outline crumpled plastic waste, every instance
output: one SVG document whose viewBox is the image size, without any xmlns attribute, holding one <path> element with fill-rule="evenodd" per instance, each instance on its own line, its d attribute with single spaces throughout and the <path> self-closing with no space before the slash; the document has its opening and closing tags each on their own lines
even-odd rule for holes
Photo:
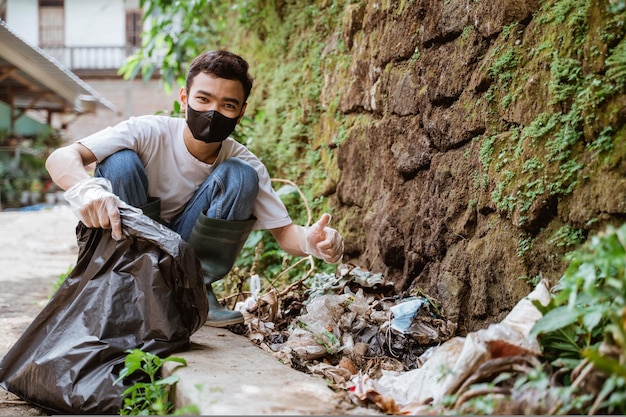
<svg viewBox="0 0 626 417">
<path fill-rule="evenodd" d="M 317 343 L 323 345 L 327 353 L 332 354 L 338 353 L 341 349 L 341 330 L 339 324 L 344 314 L 345 309 L 350 310 L 349 296 L 345 294 L 340 295 L 326 295 L 314 298 L 307 305 L 307 312 L 301 316 L 297 324 L 312 334 Z"/>
<path fill-rule="evenodd" d="M 537 356 L 541 353 L 536 339 L 529 338 L 530 331 L 535 323 L 541 318 L 541 314 L 531 301 L 536 300 L 545 306 L 549 301 L 549 292 L 546 283 L 542 281 L 528 296 L 520 301 L 502 322 L 491 325 L 487 328 L 469 334 L 465 337 L 455 337 L 425 353 L 424 365 L 418 369 L 406 372 L 394 372 L 384 371 L 382 377 L 374 381 L 359 381 L 366 376 L 358 375 L 352 381 L 354 387 L 367 387 L 365 391 L 361 388 L 361 398 L 367 398 L 373 391 L 386 398 L 384 404 L 395 403 L 390 409 L 397 410 L 404 414 L 420 414 L 442 402 L 445 397 L 459 393 L 460 389 L 480 367 L 490 360 L 505 357 L 519 358 L 519 355 Z"/>
<path fill-rule="evenodd" d="M 307 294 L 309 299 L 313 299 L 321 295 L 330 294 L 334 294 L 342 291 L 347 286 L 366 288 L 376 291 L 380 290 L 393 291 L 393 284 L 385 281 L 381 273 L 373 273 L 363 270 L 358 267 L 350 268 L 346 265 L 340 265 L 337 269 L 337 274 L 321 273 L 314 275 L 311 281 L 311 287 Z"/>
<path fill-rule="evenodd" d="M 269 323 L 270 315 L 256 308 L 254 315 L 245 315 L 250 338 L 262 348 L 295 369 L 323 376 L 332 388 L 345 391 L 352 402 L 360 406 L 373 407 L 387 414 L 432 414 L 443 410 L 443 400 L 457 394 L 460 402 L 471 397 L 471 384 L 501 369 L 530 369 L 537 364 L 540 351 L 537 340 L 529 337 L 530 330 L 542 315 L 533 304 L 533 299 L 545 305 L 550 299 L 547 283 L 543 281 L 525 298 L 519 302 L 503 321 L 463 337 L 455 336 L 456 323 L 450 321 L 437 309 L 437 300 L 420 296 L 403 297 L 395 294 L 393 286 L 383 280 L 382 276 L 341 264 L 335 274 L 318 274 L 309 281 L 310 287 L 299 300 L 291 296 L 289 301 L 275 299 L 277 304 L 282 302 L 282 312 L 291 309 L 302 313 L 295 316 L 281 315 L 281 310 L 272 316 L 278 321 Z"/>
<path fill-rule="evenodd" d="M 259 274 L 255 274 L 250 277 L 250 291 L 251 295 L 241 302 L 238 302 L 235 307 L 235 310 L 241 312 L 254 310 L 257 306 L 257 302 L 262 288 L 261 286 Z"/>
<path fill-rule="evenodd" d="M 373 377 L 380 377 L 382 370 L 402 371 L 419 367 L 419 354 L 431 346 L 439 344 L 453 336 L 457 325 L 438 315 L 425 297 L 414 297 L 402 298 L 393 294 L 395 290 L 392 285 L 384 281 L 381 274 L 373 274 L 358 268 L 351 268 L 341 264 L 335 276 L 328 274 L 318 274 L 310 279 L 310 287 L 299 301 L 291 300 L 292 304 L 300 304 L 301 314 L 294 317 L 281 317 L 280 311 L 273 317 L 278 320 L 271 328 L 266 324 L 271 320 L 270 316 L 259 311 L 259 307 L 244 313 L 250 339 L 285 363 L 297 369 L 324 375 L 337 388 L 346 388 L 357 369 Z M 282 310 L 287 309 L 283 303 Z"/>
</svg>

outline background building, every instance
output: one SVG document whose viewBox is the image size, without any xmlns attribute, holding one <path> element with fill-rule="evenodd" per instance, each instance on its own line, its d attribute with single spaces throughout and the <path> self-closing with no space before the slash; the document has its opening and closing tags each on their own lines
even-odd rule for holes
<svg viewBox="0 0 626 417">
<path fill-rule="evenodd" d="M 65 140 L 71 142 L 132 116 L 170 111 L 173 102 L 177 97 L 177 92 L 167 95 L 157 78 L 146 82 L 139 80 L 124 80 L 117 74 L 119 68 L 141 43 L 142 13 L 139 7 L 139 0 L 0 0 L 0 16 L 10 28 L 30 44 L 35 45 L 54 58 L 91 86 L 116 107 L 116 112 L 99 106 L 94 114 L 55 114 L 51 121 L 53 127 L 61 129 Z"/>
<path fill-rule="evenodd" d="M 70 143 L 133 116 L 160 112 L 169 113 L 178 93 L 166 94 L 159 79 L 127 81 L 118 75 L 118 69 L 141 43 L 142 15 L 138 0 L 0 0 L 0 208 L 28 206 L 47 201 L 58 192 L 45 169 L 43 162 L 50 150 L 65 143 Z"/>
</svg>

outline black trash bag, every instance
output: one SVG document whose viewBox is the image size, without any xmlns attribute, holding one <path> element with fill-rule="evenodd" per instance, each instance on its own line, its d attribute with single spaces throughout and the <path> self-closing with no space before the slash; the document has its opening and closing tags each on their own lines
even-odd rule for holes
<svg viewBox="0 0 626 417">
<path fill-rule="evenodd" d="M 179 235 L 144 215 L 122 209 L 123 241 L 112 240 L 110 230 L 86 227 L 80 222 L 77 227 L 79 252 L 77 264 L 66 280 L 0 363 L 0 386 L 33 404 L 55 413 L 98 414 L 118 414 L 123 404 L 122 392 L 137 381 L 128 379 L 113 386 L 124 364 L 126 350 L 137 348 L 163 357 L 189 349 L 191 335 L 205 323 L 209 311 L 200 264 L 192 249 Z"/>
</svg>

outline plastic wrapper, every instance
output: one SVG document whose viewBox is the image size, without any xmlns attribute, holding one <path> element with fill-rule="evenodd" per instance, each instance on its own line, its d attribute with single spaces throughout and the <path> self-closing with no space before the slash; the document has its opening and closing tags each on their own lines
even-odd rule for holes
<svg viewBox="0 0 626 417">
<path fill-rule="evenodd" d="M 131 377 L 114 385 L 125 360 L 127 350 L 136 348 L 164 357 L 189 348 L 190 336 L 204 324 L 209 312 L 200 264 L 192 249 L 179 235 L 145 216 L 123 209 L 122 216 L 124 239 L 117 241 L 112 239 L 110 230 L 86 227 L 80 222 L 76 228 L 79 251 L 76 267 L 0 363 L 0 386 L 31 403 L 54 413 L 101 414 L 118 414 L 123 404 L 122 392 L 137 381 Z"/>
<path fill-rule="evenodd" d="M 348 299 L 348 295 L 343 294 L 341 295 L 324 295 L 308 301 L 307 308 L 307 312 L 300 317 L 300 321 L 306 330 L 312 333 L 317 343 L 323 345 L 328 353 L 337 353 L 341 348 L 341 333 L 338 324 L 345 310 L 345 304 Z"/>
<path fill-rule="evenodd" d="M 546 282 L 542 281 L 530 294 L 519 302 L 502 322 L 493 324 L 486 328 L 470 333 L 465 337 L 454 337 L 432 350 L 421 368 L 406 372 L 387 372 L 379 379 L 373 382 L 373 390 L 393 398 L 395 402 L 404 406 L 412 404 L 420 405 L 430 401 L 435 404 L 441 403 L 447 396 L 455 394 L 457 390 L 481 365 L 492 357 L 495 344 L 504 345 L 507 350 L 523 351 L 527 353 L 539 355 L 541 351 L 535 338 L 529 338 L 529 333 L 541 314 L 531 301 L 535 300 L 544 305 L 548 303 L 550 297 Z"/>
</svg>

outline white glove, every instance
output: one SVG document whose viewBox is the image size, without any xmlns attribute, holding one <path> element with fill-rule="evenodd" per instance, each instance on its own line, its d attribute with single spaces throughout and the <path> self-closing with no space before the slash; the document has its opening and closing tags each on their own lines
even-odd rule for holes
<svg viewBox="0 0 626 417">
<path fill-rule="evenodd" d="M 90 177 L 82 180 L 70 187 L 64 194 L 65 199 L 69 202 L 71 208 L 75 215 L 88 227 L 112 229 L 111 236 L 116 240 L 122 239 L 122 232 L 119 207 L 130 208 L 141 213 L 141 210 L 132 207 L 122 201 L 119 197 L 112 193 L 112 187 L 110 181 L 105 178 L 92 178 Z"/>
<path fill-rule="evenodd" d="M 316 223 L 309 227 L 299 227 L 298 229 L 300 248 L 303 252 L 307 254 L 323 260 L 328 263 L 338 263 L 341 259 L 343 255 L 344 242 L 338 231 L 326 226 L 329 224 L 331 217 L 327 212 Z"/>
</svg>

